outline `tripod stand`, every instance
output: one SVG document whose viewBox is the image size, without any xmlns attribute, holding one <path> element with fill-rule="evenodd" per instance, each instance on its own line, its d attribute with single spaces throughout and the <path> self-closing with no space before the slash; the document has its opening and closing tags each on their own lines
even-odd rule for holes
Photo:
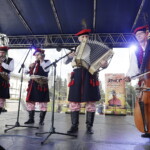
<svg viewBox="0 0 150 150">
<path fill-rule="evenodd" d="M 57 67 L 56 63 L 63 58 L 67 56 L 71 53 L 73 52 L 71 52 L 62 57 L 57 60 L 48 66 L 47 68 L 53 65 L 54 67 L 54 82 L 53 97 L 52 110 L 51 123 L 51 127 L 49 132 L 37 133 L 36 134 L 36 135 L 43 134 L 48 134 L 48 136 L 44 139 L 45 140 L 41 142 L 41 145 L 43 145 L 49 137 L 50 136 L 53 134 L 67 135 L 70 136 L 77 137 L 77 135 L 75 135 L 64 133 L 57 132 L 55 131 L 54 122 L 54 114 L 55 100 L 55 90 L 56 76 L 56 65 Z"/>
<path fill-rule="evenodd" d="M 22 69 L 21 76 L 21 83 L 20 87 L 19 100 L 18 108 L 17 115 L 17 120 L 15 124 L 16 125 L 5 125 L 5 127 L 12 126 L 9 128 L 4 130 L 5 134 L 8 130 L 10 130 L 16 127 L 24 127 L 33 128 L 37 128 L 38 130 L 39 127 L 28 126 L 20 125 L 19 121 L 20 109 L 21 98 L 22 88 L 23 77 L 24 69 L 24 64 L 27 58 L 27 56 L 28 56 L 31 49 L 29 49 L 29 50 L 21 66 L 21 67 L 18 72 L 19 72 L 19 74 Z"/>
</svg>

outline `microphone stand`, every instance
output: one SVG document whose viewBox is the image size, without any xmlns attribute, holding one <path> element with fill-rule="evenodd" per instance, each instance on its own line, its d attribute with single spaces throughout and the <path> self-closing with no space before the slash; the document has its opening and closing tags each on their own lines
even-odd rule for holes
<svg viewBox="0 0 150 150">
<path fill-rule="evenodd" d="M 16 125 L 5 125 L 5 127 L 12 126 L 9 128 L 4 130 L 5 134 L 8 130 L 10 130 L 16 127 L 24 127 L 33 128 L 37 128 L 38 130 L 39 127 L 30 126 L 20 125 L 19 121 L 20 109 L 21 98 L 22 88 L 23 77 L 24 69 L 24 64 L 28 56 L 31 49 L 31 47 L 28 51 L 28 52 L 18 72 L 19 74 L 22 69 L 21 76 L 21 82 L 20 86 L 19 101 L 17 115 L 17 120 L 15 124 Z"/>
<path fill-rule="evenodd" d="M 70 134 L 57 132 L 55 131 L 54 122 L 54 114 L 55 100 L 55 90 L 56 76 L 56 72 L 57 62 L 64 58 L 65 57 L 72 53 L 72 50 L 71 52 L 66 54 L 65 56 L 61 57 L 57 60 L 54 60 L 56 61 L 50 64 L 50 65 L 45 68 L 47 68 L 51 66 L 54 66 L 54 83 L 53 96 L 52 111 L 51 120 L 51 124 L 50 131 L 48 132 L 39 133 L 35 133 L 36 135 L 43 134 L 48 134 L 48 135 L 41 143 L 41 145 L 43 145 L 49 137 L 50 136 L 53 134 L 67 135 L 70 136 L 77 137 L 77 135 Z"/>
</svg>

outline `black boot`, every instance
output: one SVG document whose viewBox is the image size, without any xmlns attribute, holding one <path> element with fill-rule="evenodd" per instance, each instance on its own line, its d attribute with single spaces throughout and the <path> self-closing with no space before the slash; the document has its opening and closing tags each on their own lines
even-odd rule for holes
<svg viewBox="0 0 150 150">
<path fill-rule="evenodd" d="M 79 117 L 79 111 L 73 111 L 75 112 L 71 112 L 71 119 L 72 125 L 70 129 L 71 130 L 69 130 L 66 132 L 70 134 L 71 133 L 76 133 L 78 131 Z"/>
<path fill-rule="evenodd" d="M 0 150 L 5 150 L 1 145 L 0 146 Z"/>
<path fill-rule="evenodd" d="M 86 118 L 87 130 L 88 135 L 89 134 L 93 134 L 94 133 L 92 129 L 93 124 L 95 115 L 95 112 L 87 112 L 86 114 Z"/>
<path fill-rule="evenodd" d="M 2 110 L 1 106 L 0 109 L 0 113 L 1 115 Z"/>
<path fill-rule="evenodd" d="M 27 121 L 23 124 L 33 124 L 34 122 L 34 117 L 35 111 L 33 109 L 32 111 L 28 111 L 29 113 L 29 117 L 28 121 Z"/>
<path fill-rule="evenodd" d="M 46 113 L 46 111 L 41 111 L 40 114 L 40 118 L 39 125 L 44 125 L 44 121 Z"/>
<path fill-rule="evenodd" d="M 2 112 L 6 112 L 8 111 L 4 108 L 2 108 Z"/>
</svg>

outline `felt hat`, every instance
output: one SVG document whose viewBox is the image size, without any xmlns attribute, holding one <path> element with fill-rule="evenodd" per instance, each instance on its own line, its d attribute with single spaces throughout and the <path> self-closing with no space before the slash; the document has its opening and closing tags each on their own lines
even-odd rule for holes
<svg viewBox="0 0 150 150">
<path fill-rule="evenodd" d="M 148 25 L 143 25 L 145 26 L 142 26 L 135 28 L 134 33 L 135 35 L 138 31 L 142 31 L 146 32 L 147 29 L 148 31 L 149 27 Z"/>
<path fill-rule="evenodd" d="M 75 34 L 77 36 L 85 35 L 90 33 L 91 31 L 91 29 L 84 29 Z"/>
<path fill-rule="evenodd" d="M 44 54 L 45 51 L 39 48 L 36 48 L 34 53 L 32 54 L 34 55 L 38 52 L 42 54 Z"/>
</svg>

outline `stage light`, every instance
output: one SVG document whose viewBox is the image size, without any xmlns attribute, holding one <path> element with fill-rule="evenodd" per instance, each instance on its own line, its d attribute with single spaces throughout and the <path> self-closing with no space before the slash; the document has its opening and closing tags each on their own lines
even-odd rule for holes
<svg viewBox="0 0 150 150">
<path fill-rule="evenodd" d="M 129 47 L 130 51 L 136 51 L 137 49 L 137 45 L 132 45 Z"/>
<path fill-rule="evenodd" d="M 31 50 L 35 51 L 36 47 L 34 45 L 33 47 L 32 45 Z"/>
</svg>

